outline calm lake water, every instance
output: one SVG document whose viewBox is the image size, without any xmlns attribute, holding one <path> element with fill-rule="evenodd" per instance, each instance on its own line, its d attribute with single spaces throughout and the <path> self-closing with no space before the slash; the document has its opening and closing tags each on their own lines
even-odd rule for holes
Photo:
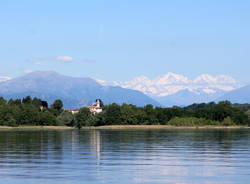
<svg viewBox="0 0 250 184">
<path fill-rule="evenodd" d="M 227 184 L 250 184 L 250 130 L 244 129 L 236 130 L 99 130 L 80 130 L 33 130 L 0 130 L 0 183 L 19 184 L 27 184 L 32 183 L 39 184 L 54 183 L 66 184 L 85 183 L 122 184 L 139 183 L 210 184 L 220 183 Z"/>
</svg>

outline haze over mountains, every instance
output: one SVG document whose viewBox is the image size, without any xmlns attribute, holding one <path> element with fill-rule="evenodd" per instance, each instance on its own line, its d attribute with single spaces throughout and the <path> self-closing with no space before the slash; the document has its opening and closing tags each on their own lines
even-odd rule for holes
<svg viewBox="0 0 250 184">
<path fill-rule="evenodd" d="M 20 98 L 24 97 L 28 95 L 35 96 L 48 101 L 51 104 L 55 99 L 59 99 L 63 100 L 65 108 L 78 108 L 83 106 L 90 105 L 98 98 L 101 98 L 105 104 L 114 103 L 122 104 L 123 103 L 134 104 L 139 106 L 143 106 L 147 104 L 152 104 L 156 106 L 160 105 L 158 102 L 152 99 L 141 92 L 135 90 L 127 89 L 122 88 L 117 86 L 103 86 L 98 83 L 94 80 L 90 78 L 77 78 L 61 75 L 55 72 L 40 71 L 27 74 L 21 77 L 6 80 L 0 83 L 0 95 L 8 99 L 11 98 Z"/>
</svg>

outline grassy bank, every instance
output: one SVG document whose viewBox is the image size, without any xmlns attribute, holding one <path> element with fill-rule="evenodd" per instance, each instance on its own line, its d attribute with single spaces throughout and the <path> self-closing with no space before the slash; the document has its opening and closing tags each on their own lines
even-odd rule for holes
<svg viewBox="0 0 250 184">
<path fill-rule="evenodd" d="M 233 129 L 246 128 L 250 128 L 250 127 L 246 126 L 216 126 L 212 125 L 202 126 L 179 126 L 161 125 L 110 125 L 106 126 L 98 126 L 96 127 L 92 126 L 82 127 L 82 129 L 87 130 L 87 129 L 106 130 L 110 129 L 114 130 L 127 129 Z M 22 126 L 16 127 L 0 126 L 0 130 L 9 129 L 30 129 L 28 130 L 34 129 L 53 130 L 68 130 L 75 129 L 74 127 L 62 126 Z"/>
</svg>

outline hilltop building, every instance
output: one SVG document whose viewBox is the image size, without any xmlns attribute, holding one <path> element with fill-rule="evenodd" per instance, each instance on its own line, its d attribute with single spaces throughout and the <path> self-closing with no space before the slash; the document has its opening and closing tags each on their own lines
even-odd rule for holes
<svg viewBox="0 0 250 184">
<path fill-rule="evenodd" d="M 102 107 L 103 105 L 101 100 L 99 99 L 95 100 L 97 101 L 91 106 L 89 106 L 87 107 L 91 110 L 89 111 L 95 114 L 102 112 Z"/>
<path fill-rule="evenodd" d="M 103 103 L 102 102 L 100 99 L 96 99 L 95 104 L 94 102 L 92 106 L 88 106 L 89 109 L 91 113 L 95 114 L 99 114 L 98 113 L 102 112 Z M 65 111 L 72 112 L 70 113 L 74 114 L 78 113 L 80 109 L 68 109 Z"/>
</svg>

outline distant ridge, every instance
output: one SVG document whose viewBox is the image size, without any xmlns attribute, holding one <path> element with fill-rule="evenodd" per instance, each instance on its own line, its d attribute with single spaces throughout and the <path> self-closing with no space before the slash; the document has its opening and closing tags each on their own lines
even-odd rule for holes
<svg viewBox="0 0 250 184">
<path fill-rule="evenodd" d="M 219 89 L 216 93 L 208 94 L 201 91 L 198 94 L 187 89 L 179 91 L 176 93 L 171 95 L 160 97 L 153 96 L 152 98 L 153 98 L 158 101 L 162 104 L 169 107 L 174 106 L 185 106 L 190 105 L 194 103 L 207 103 L 213 101 L 221 95 L 225 94 L 225 92 L 223 91 L 219 91 Z"/>
<path fill-rule="evenodd" d="M 10 99 L 11 98 L 21 98 L 31 94 L 32 97 L 36 96 L 48 101 L 50 103 L 59 98 L 63 100 L 65 108 L 78 108 L 84 106 L 89 105 L 97 98 L 101 98 L 105 104 L 116 103 L 120 104 L 124 103 L 133 104 L 139 106 L 143 106 L 147 104 L 152 104 L 156 106 L 160 106 L 160 104 L 156 101 L 141 92 L 135 90 L 125 89 L 120 87 L 108 86 L 103 86 L 98 83 L 94 80 L 90 78 L 83 78 L 71 77 L 59 74 L 53 71 L 38 71 L 30 73 L 23 76 L 6 81 L 0 83 L 0 96 Z"/>
<path fill-rule="evenodd" d="M 216 101 L 227 100 L 231 101 L 233 103 L 250 103 L 250 85 L 248 85 L 243 87 L 242 87 L 229 92 L 222 96 L 216 99 Z"/>
</svg>

